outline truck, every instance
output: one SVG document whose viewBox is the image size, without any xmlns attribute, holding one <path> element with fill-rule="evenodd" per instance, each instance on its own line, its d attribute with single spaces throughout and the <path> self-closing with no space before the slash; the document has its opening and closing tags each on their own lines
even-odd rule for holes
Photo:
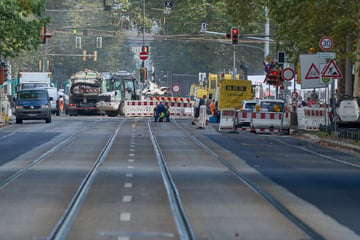
<svg viewBox="0 0 360 240">
<path fill-rule="evenodd" d="M 106 82 L 102 74 L 96 71 L 85 69 L 86 70 L 77 72 L 72 75 L 68 84 L 69 90 L 68 106 L 65 106 L 68 110 L 69 115 L 72 116 L 80 114 L 99 114 L 100 112 L 95 103 L 98 101 L 98 95 L 106 90 Z"/>
<path fill-rule="evenodd" d="M 50 72 L 19 72 L 19 79 L 17 89 L 18 90 L 33 88 L 42 87 L 51 87 L 52 73 Z"/>
<path fill-rule="evenodd" d="M 137 92 L 137 83 L 136 79 L 133 74 L 126 71 L 119 71 L 112 74 L 107 84 L 107 90 L 109 91 L 99 94 L 98 99 L 96 106 L 99 110 L 104 112 L 110 117 L 114 117 L 118 115 L 125 116 L 125 100 L 139 100 L 139 95 Z"/>
</svg>

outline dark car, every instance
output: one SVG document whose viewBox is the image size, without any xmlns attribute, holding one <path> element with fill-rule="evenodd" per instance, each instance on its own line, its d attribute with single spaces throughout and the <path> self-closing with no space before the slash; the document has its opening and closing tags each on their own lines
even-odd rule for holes
<svg viewBox="0 0 360 240">
<path fill-rule="evenodd" d="M 17 124 L 21 124 L 25 120 L 45 120 L 46 124 L 51 122 L 51 105 L 52 97 L 49 97 L 47 89 L 35 88 L 37 89 L 26 89 L 18 91 L 17 94 L 15 109 L 16 121 Z"/>
</svg>

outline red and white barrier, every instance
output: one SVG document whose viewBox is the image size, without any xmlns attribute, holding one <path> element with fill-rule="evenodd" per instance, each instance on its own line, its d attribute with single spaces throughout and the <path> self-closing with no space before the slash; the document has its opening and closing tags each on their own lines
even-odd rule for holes
<svg viewBox="0 0 360 240">
<path fill-rule="evenodd" d="M 219 131 L 231 132 L 236 131 L 237 131 L 237 127 L 238 111 L 233 109 L 225 109 L 221 110 L 221 111 L 219 127 Z"/>
<path fill-rule="evenodd" d="M 330 123 L 330 113 L 331 109 L 327 108 L 314 108 L 305 107 L 303 108 L 298 108 L 297 111 L 298 125 L 298 129 L 300 129 L 308 131 L 318 131 L 321 124 L 322 125 L 329 125 Z"/>
<path fill-rule="evenodd" d="M 179 102 L 173 101 L 169 101 L 170 99 L 164 97 L 164 101 L 160 100 L 133 100 L 125 102 L 125 115 L 129 117 L 148 117 L 154 115 L 154 109 L 161 101 L 164 105 L 169 107 L 170 117 L 175 118 L 191 118 L 193 114 L 193 108 L 192 103 L 187 101 Z"/>
<path fill-rule="evenodd" d="M 250 123 L 251 132 L 262 133 L 269 133 L 280 132 L 283 130 L 288 131 L 290 128 L 290 113 L 288 112 L 255 112 L 257 113 L 252 113 L 251 124 Z"/>
<path fill-rule="evenodd" d="M 241 131 L 250 131 L 251 129 L 250 127 L 251 119 L 256 116 L 256 113 L 254 112 L 250 112 L 245 110 L 242 110 L 238 111 L 238 126 L 239 126 Z"/>
</svg>

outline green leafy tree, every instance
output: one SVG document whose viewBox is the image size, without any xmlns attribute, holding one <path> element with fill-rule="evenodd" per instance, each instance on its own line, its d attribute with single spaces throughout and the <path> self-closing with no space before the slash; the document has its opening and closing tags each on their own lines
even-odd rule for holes
<svg viewBox="0 0 360 240">
<path fill-rule="evenodd" d="M 23 51 L 27 51 L 37 49 L 40 42 L 41 27 L 47 23 L 49 19 L 42 17 L 44 9 L 45 0 L 2 0 L 0 3 L 0 36 L 1 40 L 0 49 L 0 56 L 5 58 L 18 56 Z"/>
<path fill-rule="evenodd" d="M 279 0 L 275 1 L 265 0 L 252 0 L 248 1 L 242 0 L 225 0 L 228 4 L 228 10 L 231 15 L 233 20 L 237 20 L 240 25 L 246 25 L 246 22 L 253 21 L 260 18 L 253 13 L 260 12 L 267 6 L 269 10 L 269 15 L 272 29 L 272 33 L 276 38 L 279 48 L 287 52 L 288 62 L 295 62 L 299 55 L 308 53 L 309 48 L 314 48 L 318 51 L 322 51 L 318 44 L 322 36 L 331 36 L 334 40 L 335 45 L 333 51 L 337 53 L 338 62 L 346 76 L 346 81 L 341 81 L 340 84 L 343 93 L 347 94 L 351 93 L 351 71 L 349 71 L 349 66 L 345 67 L 345 63 L 350 61 L 357 62 L 357 69 L 355 77 L 355 86 L 359 87 L 359 50 L 356 48 L 359 43 L 359 18 L 360 13 L 358 10 L 360 6 L 360 2 L 355 0 L 340 0 L 336 1 L 330 0 L 305 0 L 301 1 L 293 0 Z M 359 95 L 360 89 L 354 89 L 354 95 Z M 236 13 L 243 13 L 241 18 L 237 18 Z M 255 11 L 249 11 L 249 6 L 254 7 Z"/>
<path fill-rule="evenodd" d="M 180 0 L 173 3 L 173 8 L 169 15 L 158 16 L 154 15 L 161 27 L 159 34 L 153 44 L 156 54 L 153 58 L 158 70 L 160 67 L 163 72 L 191 74 L 196 75 L 200 72 L 210 72 L 215 73 L 232 70 L 233 64 L 233 47 L 230 43 L 230 40 L 225 38 L 226 33 L 230 33 L 230 29 L 233 25 L 229 15 L 226 11 L 226 5 L 225 1 L 203 1 Z M 253 74 L 260 74 L 263 72 L 262 59 L 263 54 L 262 45 L 250 43 L 243 41 L 240 45 L 236 47 L 236 66 L 238 73 L 241 64 L 250 66 L 249 72 Z M 208 31 L 214 33 L 200 33 L 200 29 L 201 23 L 206 23 Z"/>
</svg>

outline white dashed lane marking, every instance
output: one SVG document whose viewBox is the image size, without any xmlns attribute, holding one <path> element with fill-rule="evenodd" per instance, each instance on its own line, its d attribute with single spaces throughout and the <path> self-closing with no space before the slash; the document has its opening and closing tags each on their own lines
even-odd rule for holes
<svg viewBox="0 0 360 240">
<path fill-rule="evenodd" d="M 122 202 L 124 202 L 128 203 L 132 201 L 132 195 L 125 195 L 124 197 L 123 195 Z"/>
<path fill-rule="evenodd" d="M 125 188 L 132 188 L 133 184 L 128 182 L 127 181 L 124 185 Z"/>
<path fill-rule="evenodd" d="M 120 214 L 120 221 L 130 221 L 131 217 L 131 213 L 124 212 Z"/>
</svg>

